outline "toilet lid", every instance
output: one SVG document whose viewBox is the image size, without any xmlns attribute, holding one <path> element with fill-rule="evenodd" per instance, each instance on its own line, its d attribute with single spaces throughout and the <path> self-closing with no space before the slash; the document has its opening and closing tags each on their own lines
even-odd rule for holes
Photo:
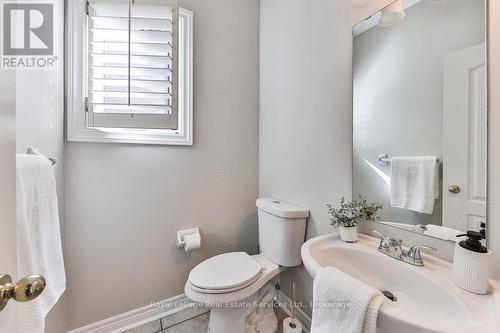
<svg viewBox="0 0 500 333">
<path fill-rule="evenodd" d="M 245 252 L 235 252 L 219 255 L 211 258 L 197 265 L 189 274 L 189 281 L 193 286 L 204 289 L 213 290 L 222 290 L 236 288 L 243 285 L 248 285 L 248 282 L 255 281 L 256 277 L 260 275 L 262 271 L 262 266 Z"/>
</svg>

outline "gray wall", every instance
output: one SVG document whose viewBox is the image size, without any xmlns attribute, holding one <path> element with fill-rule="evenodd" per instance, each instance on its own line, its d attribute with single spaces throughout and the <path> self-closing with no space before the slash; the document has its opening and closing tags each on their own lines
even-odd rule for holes
<svg viewBox="0 0 500 333">
<path fill-rule="evenodd" d="M 194 12 L 194 109 L 195 147 L 172 147 L 106 144 L 66 143 L 66 259 L 68 263 L 69 299 L 69 328 L 73 329 L 99 320 L 144 306 L 182 293 L 189 271 L 197 264 L 211 256 L 229 251 L 243 250 L 254 254 L 257 249 L 257 221 L 255 204 L 258 194 L 258 172 L 259 0 L 182 0 L 180 5 Z M 176 230 L 200 226 L 202 233 L 202 249 L 188 254 L 174 246 Z"/>
<path fill-rule="evenodd" d="M 307 228 L 307 238 L 334 231 L 330 226 L 325 205 L 351 195 L 351 100 L 350 96 L 351 56 L 351 2 L 326 0 L 261 0 L 261 65 L 260 148 L 260 194 L 284 200 L 310 209 L 311 213 Z M 312 280 L 302 267 L 287 270 L 282 276 L 282 286 L 288 295 L 291 281 L 297 281 L 299 299 L 308 302 L 312 295 Z"/>
<path fill-rule="evenodd" d="M 390 207 L 390 187 L 365 161 L 370 162 L 386 174 L 390 175 L 390 166 L 378 166 L 377 155 L 381 153 L 387 153 L 391 156 L 414 156 L 425 155 L 438 156 L 442 161 L 443 139 L 443 59 L 446 54 L 484 42 L 485 38 L 485 11 L 484 0 L 456 0 L 439 3 L 424 0 L 406 10 L 406 18 L 398 24 L 386 28 L 377 26 L 354 38 L 353 90 L 354 129 L 353 138 L 353 196 L 361 194 L 369 200 L 382 202 L 384 208 L 379 215 L 383 221 L 400 222 L 411 224 L 431 224 L 442 225 L 442 195 L 436 203 L 434 214 L 422 214 Z"/>
</svg>

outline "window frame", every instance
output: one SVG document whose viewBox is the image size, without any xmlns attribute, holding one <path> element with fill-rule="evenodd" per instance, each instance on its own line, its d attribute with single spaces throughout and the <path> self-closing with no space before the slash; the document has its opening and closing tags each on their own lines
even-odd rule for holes
<svg viewBox="0 0 500 333">
<path fill-rule="evenodd" d="M 183 38 L 179 38 L 179 50 L 184 50 L 179 57 L 179 72 L 185 75 L 179 75 L 179 84 L 178 89 L 179 93 L 178 108 L 179 126 L 178 130 L 134 129 L 108 128 L 87 128 L 86 104 L 87 88 L 87 60 L 88 52 L 87 47 L 86 0 L 73 0 L 68 2 L 67 21 L 66 74 L 66 129 L 68 142 L 123 143 L 157 145 L 176 145 L 193 146 L 193 12 L 179 7 L 179 32 Z"/>
</svg>

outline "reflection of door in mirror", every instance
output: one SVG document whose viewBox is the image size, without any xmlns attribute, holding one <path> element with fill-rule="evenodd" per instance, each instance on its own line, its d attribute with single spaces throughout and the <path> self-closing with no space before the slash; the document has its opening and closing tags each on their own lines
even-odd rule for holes
<svg viewBox="0 0 500 333">
<path fill-rule="evenodd" d="M 443 197 L 443 225 L 459 230 L 481 230 L 481 223 L 486 223 L 486 130 L 487 126 L 486 113 L 486 82 L 485 43 L 474 46 L 450 53 L 444 57 L 444 107 L 443 156 L 446 163 L 444 164 L 443 183 L 445 189 Z"/>
</svg>

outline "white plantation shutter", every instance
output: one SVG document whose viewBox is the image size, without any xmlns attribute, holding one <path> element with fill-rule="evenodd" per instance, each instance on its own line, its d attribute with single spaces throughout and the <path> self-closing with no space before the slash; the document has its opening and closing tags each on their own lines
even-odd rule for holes
<svg viewBox="0 0 500 333">
<path fill-rule="evenodd" d="M 138 128 L 143 129 L 178 129 L 178 98 L 177 94 L 178 70 L 178 11 L 177 0 L 115 0 L 93 0 L 88 2 L 88 95 L 87 99 L 88 127 Z"/>
</svg>

